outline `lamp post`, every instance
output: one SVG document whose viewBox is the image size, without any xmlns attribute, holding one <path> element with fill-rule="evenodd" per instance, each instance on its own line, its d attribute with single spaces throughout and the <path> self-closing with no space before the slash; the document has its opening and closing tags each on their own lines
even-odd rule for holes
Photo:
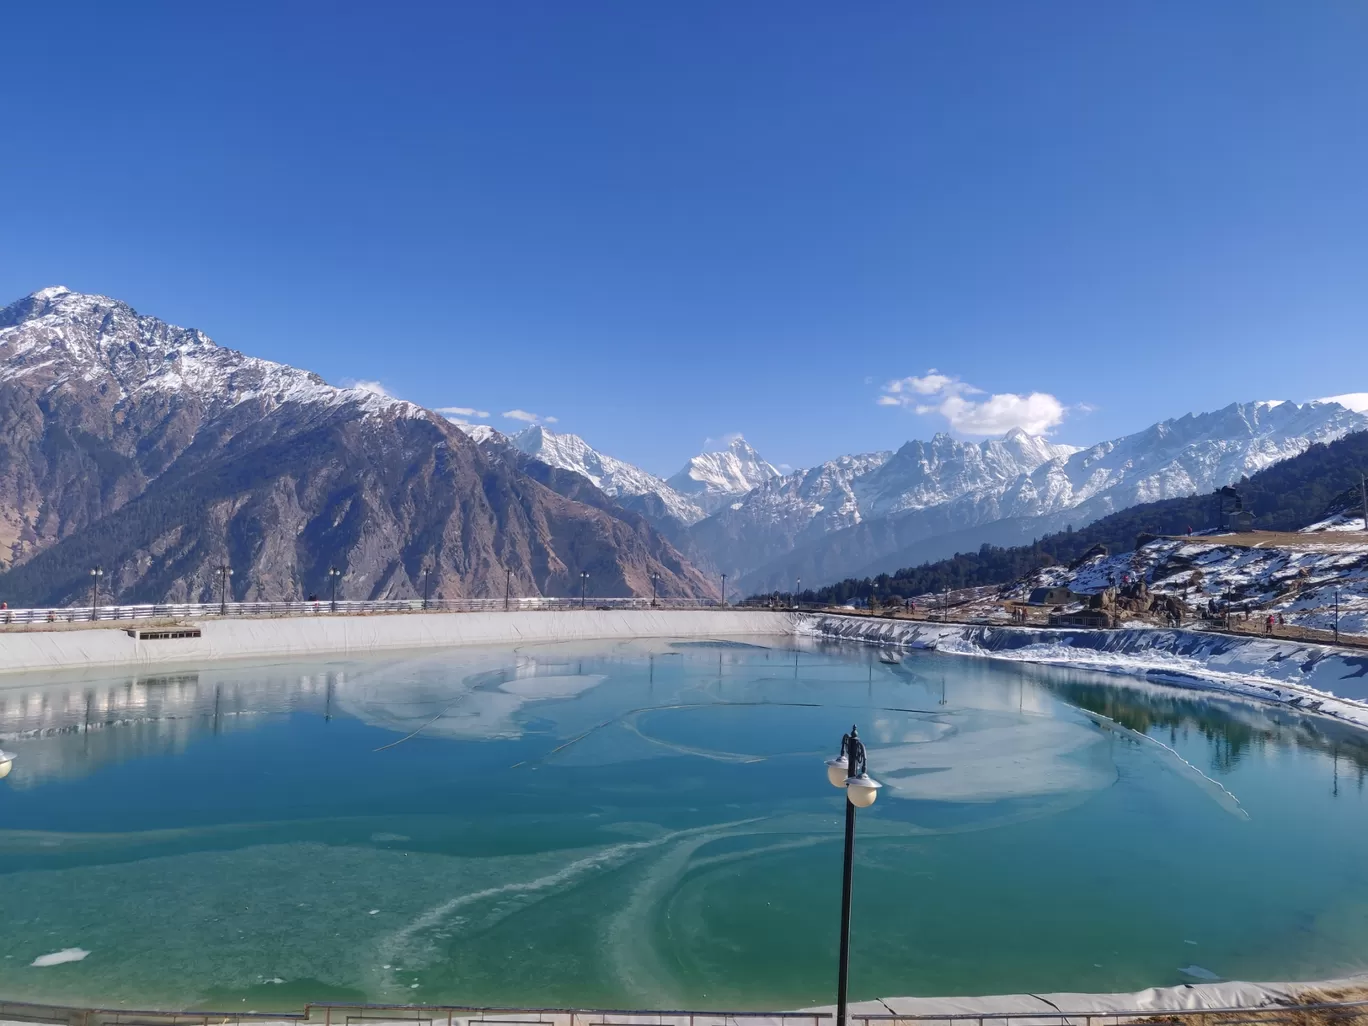
<svg viewBox="0 0 1368 1026">
<path fill-rule="evenodd" d="M 724 573 L 719 576 L 721 576 L 722 591 L 721 589 L 721 605 L 726 607 L 726 583 L 728 575 Z"/>
<path fill-rule="evenodd" d="M 867 775 L 866 751 L 854 725 L 850 731 L 842 737 L 839 756 L 826 761 L 829 783 L 838 788 L 844 788 L 846 793 L 844 860 L 836 1026 L 846 1026 L 850 925 L 855 818 L 856 808 L 867 808 L 874 803 L 881 784 Z"/>
<path fill-rule="evenodd" d="M 1339 617 L 1339 590 L 1338 586 L 1335 590 L 1334 623 L 1334 639 L 1337 644 L 1339 640 L 1339 631 L 1338 627 Z"/>
<path fill-rule="evenodd" d="M 334 566 L 330 566 L 327 572 L 331 583 L 331 594 L 330 611 L 334 613 L 337 611 L 337 602 L 336 595 L 338 578 L 342 575 L 342 571 Z"/>
<path fill-rule="evenodd" d="M 104 573 L 102 567 L 96 566 L 89 571 L 92 581 L 92 620 L 97 619 L 98 599 L 99 582 Z"/>
<path fill-rule="evenodd" d="M 658 572 L 651 571 L 650 578 L 652 585 L 652 598 L 651 605 L 653 609 L 657 606 L 657 590 L 659 578 Z"/>
<path fill-rule="evenodd" d="M 796 588 L 794 595 L 794 606 L 796 607 L 800 604 L 801 588 L 801 577 L 798 577 Z"/>
<path fill-rule="evenodd" d="M 587 571 L 582 571 L 580 576 L 581 578 L 581 606 L 582 610 L 586 608 L 585 600 L 587 587 L 587 582 L 589 575 Z"/>
<path fill-rule="evenodd" d="M 511 593 L 511 568 L 506 568 L 506 581 L 505 604 L 505 611 L 509 611 L 510 607 Z"/>
<path fill-rule="evenodd" d="M 226 615 L 226 584 L 227 578 L 233 574 L 232 569 L 226 564 L 221 564 L 216 568 L 220 579 L 220 615 Z"/>
<path fill-rule="evenodd" d="M 431 568 L 425 565 L 423 569 L 424 581 L 424 586 L 422 606 L 423 610 L 427 610 L 429 606 L 430 582 L 430 576 Z"/>
</svg>

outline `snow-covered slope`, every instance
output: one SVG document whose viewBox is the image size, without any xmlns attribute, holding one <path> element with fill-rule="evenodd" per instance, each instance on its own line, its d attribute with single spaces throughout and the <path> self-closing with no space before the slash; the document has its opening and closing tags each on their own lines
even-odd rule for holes
<svg viewBox="0 0 1368 1026">
<path fill-rule="evenodd" d="M 1220 410 L 1163 421 L 1143 431 L 1079 451 L 1065 461 L 1052 461 L 1032 475 L 1036 491 L 1051 498 L 1041 504 L 1041 512 L 1082 507 L 1089 520 L 1126 506 L 1214 489 L 1305 451 L 1312 443 L 1332 441 L 1350 432 L 1368 428 L 1368 417 L 1336 403 L 1319 401 L 1304 403 L 1266 401 L 1232 404 Z"/>
<path fill-rule="evenodd" d="M 1248 610 L 1255 622 L 1270 614 L 1282 615 L 1286 624 L 1325 630 L 1333 629 L 1338 605 L 1339 629 L 1347 633 L 1368 633 L 1368 540 L 1341 534 L 1278 545 L 1261 542 L 1256 548 L 1238 535 L 1155 540 L 1134 551 L 1094 557 L 1075 567 L 1052 566 L 1037 572 L 1010 592 L 1011 597 L 1024 598 L 1034 586 L 1064 586 L 1083 596 L 1144 580 L 1151 593 L 1178 596 L 1195 615 L 1208 607 Z"/>
<path fill-rule="evenodd" d="M 885 451 L 840 457 L 820 465 L 766 481 L 695 526 L 690 534 L 696 549 L 710 565 L 734 568 L 759 566 L 792 550 L 796 545 L 860 523 L 862 514 L 855 490 L 855 482 L 881 467 L 894 454 Z"/>
<path fill-rule="evenodd" d="M 201 331 L 176 327 L 152 317 L 141 316 L 125 303 L 103 296 L 78 293 L 58 286 L 45 288 L 0 311 L 0 380 L 41 379 L 49 389 L 82 383 L 101 387 L 103 399 L 116 401 L 159 393 L 176 397 L 195 396 L 218 409 L 257 401 L 268 411 L 287 403 L 318 404 L 330 407 L 353 405 L 368 412 L 427 418 L 432 415 L 418 406 L 370 389 L 333 387 L 314 373 L 220 347 Z"/>
<path fill-rule="evenodd" d="M 966 496 L 981 498 L 991 495 L 1005 495 L 1012 486 L 1028 478 L 1039 467 L 1054 462 L 1062 462 L 1080 450 L 1076 447 L 1053 443 L 1015 428 L 1002 438 L 975 443 L 959 441 L 944 433 L 937 434 L 929 443 L 910 441 L 872 473 L 855 482 L 854 489 L 863 517 L 891 516 L 955 501 Z"/>
<path fill-rule="evenodd" d="M 737 498 L 769 480 L 782 476 L 778 470 L 766 461 L 738 435 L 724 451 L 704 453 L 690 459 L 687 465 L 665 482 L 671 487 L 710 513 L 728 505 Z"/>
<path fill-rule="evenodd" d="M 693 524 L 705 516 L 705 511 L 659 478 L 633 465 L 599 452 L 577 435 L 550 431 L 539 425 L 534 425 L 510 437 L 511 443 L 523 452 L 552 466 L 582 474 L 611 498 L 621 498 L 652 495 L 658 496 L 668 513 L 685 525 Z"/>
</svg>

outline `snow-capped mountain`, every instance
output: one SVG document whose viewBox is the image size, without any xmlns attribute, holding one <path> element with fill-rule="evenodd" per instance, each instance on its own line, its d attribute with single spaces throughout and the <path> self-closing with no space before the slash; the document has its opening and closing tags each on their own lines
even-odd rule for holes
<svg viewBox="0 0 1368 1026">
<path fill-rule="evenodd" d="M 369 389 L 332 387 L 315 373 L 225 349 L 198 330 L 180 328 L 137 313 L 129 306 L 107 297 L 77 293 L 58 285 L 42 289 L 0 311 L 0 357 L 5 361 L 0 380 L 42 379 L 50 389 L 77 383 L 100 383 L 103 396 L 116 402 L 157 394 L 176 396 L 191 394 L 220 409 L 255 401 L 264 412 L 290 402 L 336 407 L 351 405 L 364 412 L 426 418 L 431 415 L 420 407 Z"/>
<path fill-rule="evenodd" d="M 707 515 L 701 507 L 678 492 L 664 481 L 640 468 L 597 451 L 582 438 L 573 434 L 551 432 L 538 424 L 510 436 L 509 440 L 517 448 L 549 465 L 581 474 L 609 496 L 624 501 L 635 497 L 657 496 L 663 505 L 666 513 L 685 525 L 691 525 Z"/>
<path fill-rule="evenodd" d="M 1053 443 L 1015 428 L 1002 438 L 976 442 L 961 442 L 944 433 L 936 434 L 929 443 L 910 441 L 879 466 L 852 483 L 862 518 L 889 516 L 951 502 L 967 495 L 982 495 L 1004 491 L 1013 483 L 1044 465 L 1066 458 L 1079 451 L 1077 447 Z"/>
<path fill-rule="evenodd" d="M 343 570 L 339 591 L 345 597 L 412 597 L 429 569 L 433 596 L 503 595 L 507 571 L 521 594 L 569 594 L 588 570 L 599 595 L 651 593 L 654 573 L 664 594 L 709 595 L 717 590 L 642 518 L 627 515 L 586 481 L 580 496 L 564 496 L 485 452 L 439 414 L 365 388 L 335 388 L 315 374 L 220 347 L 200 331 L 172 326 L 110 298 L 48 287 L 0 310 L 0 571 L 0 596 L 11 602 L 64 603 L 89 594 L 89 568 L 101 565 L 105 594 L 122 601 L 175 601 L 209 596 L 219 563 L 233 566 L 232 590 L 238 598 L 289 599 L 325 589 L 329 565 Z"/>
<path fill-rule="evenodd" d="M 782 476 L 778 470 L 766 461 L 738 435 L 723 451 L 704 453 L 691 458 L 684 468 L 668 479 L 666 484 L 711 514 L 765 482 Z"/>
<path fill-rule="evenodd" d="M 966 495 L 1000 493 L 1044 463 L 1071 455 L 1078 449 L 1015 430 L 1001 438 L 976 443 L 959 441 L 946 434 L 938 434 L 929 442 L 911 441 L 898 450 L 841 457 L 811 469 L 768 481 L 697 526 L 690 534 L 714 564 L 744 574 L 796 548 L 819 542 L 826 535 L 847 530 L 869 519 L 885 518 L 920 509 L 946 505 Z"/>
<path fill-rule="evenodd" d="M 893 570 L 976 548 L 983 543 L 1016 544 L 1071 524 L 1081 526 L 1117 509 L 1169 497 L 1209 491 L 1304 451 L 1311 445 L 1368 428 L 1368 417 L 1334 402 L 1271 402 L 1234 403 L 1222 410 L 1168 420 L 1136 433 L 1079 450 L 1018 433 L 984 443 L 965 443 L 940 434 L 927 443 L 910 442 L 877 468 L 851 481 L 860 521 L 812 540 L 799 539 L 792 551 L 761 566 L 732 566 L 746 589 L 788 588 L 795 577 L 817 583 Z M 706 537 L 707 521 L 693 529 L 698 537 Z"/>
<path fill-rule="evenodd" d="M 770 479 L 702 521 L 690 531 L 695 556 L 712 566 L 729 567 L 734 574 L 738 568 L 757 567 L 790 551 L 797 546 L 859 523 L 863 517 L 855 489 L 855 482 L 877 470 L 894 455 L 885 451 L 840 457 L 812 468 Z"/>
</svg>

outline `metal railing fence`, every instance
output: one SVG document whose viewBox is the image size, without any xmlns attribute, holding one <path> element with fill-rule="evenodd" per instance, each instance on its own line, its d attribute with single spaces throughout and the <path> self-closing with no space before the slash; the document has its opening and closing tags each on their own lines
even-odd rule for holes
<svg viewBox="0 0 1368 1026">
<path fill-rule="evenodd" d="M 350 615 L 381 613 L 520 611 L 599 609 L 723 609 L 720 602 L 694 599 L 650 598 L 539 597 L 512 597 L 501 598 L 365 600 L 301 600 L 277 602 L 174 603 L 22 608 L 0 610 L 0 624 L 81 623 L 99 621 L 122 621 L 151 619 L 178 620 L 191 618 Z"/>
<path fill-rule="evenodd" d="M 63 1026 L 212 1026 L 307 1023 L 316 1026 L 351 1026 L 355 1024 L 426 1024 L 430 1026 L 619 1026 L 824 1026 L 835 1017 L 829 1012 L 579 1009 L 377 1004 L 312 1003 L 295 1012 L 171 1011 L 89 1008 L 0 1001 L 0 1022 L 45 1023 Z M 1368 1022 L 1368 1000 L 1272 1003 L 1258 1006 L 1172 1009 L 1071 1010 L 1048 1008 L 1004 1012 L 850 1013 L 848 1019 L 855 1026 L 1113 1026 L 1137 1022 L 1176 1024 L 1180 1026 L 1362 1026 Z"/>
</svg>

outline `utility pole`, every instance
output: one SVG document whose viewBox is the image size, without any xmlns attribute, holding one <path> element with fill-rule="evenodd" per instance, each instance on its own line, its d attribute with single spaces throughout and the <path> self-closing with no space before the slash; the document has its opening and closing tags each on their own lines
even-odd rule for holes
<svg viewBox="0 0 1368 1026">
<path fill-rule="evenodd" d="M 1334 639 L 1337 644 L 1339 640 L 1339 631 L 1338 627 L 1339 615 L 1339 588 L 1336 586 L 1335 593 L 1334 618 Z"/>
<path fill-rule="evenodd" d="M 220 579 L 220 615 L 226 615 L 226 583 L 227 579 L 233 572 L 231 568 L 225 563 L 220 565 L 217 569 Z"/>
<path fill-rule="evenodd" d="M 506 568 L 506 581 L 505 604 L 505 611 L 510 611 L 511 589 L 511 568 Z"/>
<path fill-rule="evenodd" d="M 1365 475 L 1361 474 L 1361 492 L 1363 504 L 1364 518 L 1364 530 L 1368 533 L 1368 480 L 1365 480 Z"/>
<path fill-rule="evenodd" d="M 94 620 L 98 618 L 98 596 L 99 582 L 104 573 L 102 567 L 96 566 L 90 570 L 90 575 L 92 579 L 92 612 L 91 619 Z"/>
<path fill-rule="evenodd" d="M 721 576 L 722 589 L 721 594 L 721 602 L 722 606 L 726 606 L 726 583 L 728 575 L 724 572 Z"/>
</svg>

